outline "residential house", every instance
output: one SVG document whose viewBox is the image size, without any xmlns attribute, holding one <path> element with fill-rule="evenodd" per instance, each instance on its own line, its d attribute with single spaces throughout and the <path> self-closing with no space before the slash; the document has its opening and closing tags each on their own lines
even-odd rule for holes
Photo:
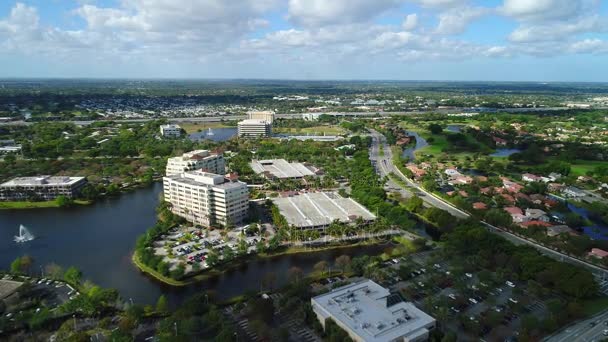
<svg viewBox="0 0 608 342">
<path fill-rule="evenodd" d="M 548 214 L 544 211 L 539 209 L 527 208 L 525 212 L 525 215 L 529 221 L 536 221 L 549 222 L 550 220 L 549 216 L 546 215 Z"/>
<path fill-rule="evenodd" d="M 573 229 L 566 225 L 555 225 L 557 226 L 552 226 L 547 228 L 547 235 L 550 237 L 554 237 L 563 234 L 574 234 L 574 230 Z"/>
<path fill-rule="evenodd" d="M 522 175 L 522 180 L 526 182 L 537 182 L 542 181 L 542 178 L 536 175 L 529 173 L 525 173 L 523 174 Z"/>
<path fill-rule="evenodd" d="M 598 248 L 592 248 L 590 252 L 588 254 L 589 257 L 593 257 L 602 259 L 608 256 L 608 251 L 603 250 Z"/>
<path fill-rule="evenodd" d="M 485 210 L 487 209 L 487 205 L 485 203 L 481 202 L 476 202 L 474 203 L 473 204 L 473 209 L 478 210 Z"/>
</svg>

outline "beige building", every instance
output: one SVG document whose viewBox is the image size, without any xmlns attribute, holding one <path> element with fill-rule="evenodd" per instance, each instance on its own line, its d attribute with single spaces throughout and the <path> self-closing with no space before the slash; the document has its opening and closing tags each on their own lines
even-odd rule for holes
<svg viewBox="0 0 608 342">
<path fill-rule="evenodd" d="M 224 176 L 200 171 L 192 171 L 169 176 L 163 178 L 164 199 L 171 204 L 171 211 L 193 223 L 204 226 L 219 224 L 223 225 L 240 223 L 247 217 L 249 205 L 247 184 L 243 182 L 227 180 Z"/>
<path fill-rule="evenodd" d="M 184 154 L 181 156 L 169 158 L 167 162 L 166 171 L 166 176 L 174 175 L 189 171 L 200 170 L 211 173 L 218 174 L 225 174 L 225 161 L 222 153 L 212 153 L 207 150 L 196 150 Z"/>
<path fill-rule="evenodd" d="M 251 138 L 267 137 L 271 135 L 272 126 L 270 122 L 264 120 L 254 119 L 249 119 L 238 122 L 238 137 Z"/>
<path fill-rule="evenodd" d="M 273 123 L 275 114 L 274 111 L 251 111 L 247 112 L 247 117 L 248 119 L 259 120 L 265 121 L 271 124 Z"/>
</svg>

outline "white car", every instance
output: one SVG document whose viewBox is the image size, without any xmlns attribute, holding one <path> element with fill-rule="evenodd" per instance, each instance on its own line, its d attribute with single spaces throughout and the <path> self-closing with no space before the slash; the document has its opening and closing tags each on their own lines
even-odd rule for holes
<svg viewBox="0 0 608 342">
<path fill-rule="evenodd" d="M 510 281 L 506 281 L 505 284 L 512 288 L 516 287 L 515 286 L 515 285 L 514 283 Z"/>
<path fill-rule="evenodd" d="M 473 298 L 469 298 L 469 302 L 471 302 L 473 304 L 477 304 L 478 302 L 477 300 Z"/>
<path fill-rule="evenodd" d="M 518 302 L 518 301 L 512 298 L 509 298 L 509 301 L 515 304 L 519 303 Z"/>
<path fill-rule="evenodd" d="M 465 276 L 469 278 L 472 278 L 473 275 L 470 273 L 465 273 Z"/>
<path fill-rule="evenodd" d="M 453 300 L 456 300 L 456 296 L 453 294 L 450 294 L 447 296 Z"/>
</svg>

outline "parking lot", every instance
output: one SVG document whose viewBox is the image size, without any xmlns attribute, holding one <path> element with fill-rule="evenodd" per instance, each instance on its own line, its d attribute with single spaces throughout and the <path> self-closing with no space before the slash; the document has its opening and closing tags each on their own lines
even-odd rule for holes
<svg viewBox="0 0 608 342">
<path fill-rule="evenodd" d="M 169 263 L 171 270 L 177 268 L 180 263 L 185 263 L 185 273 L 208 268 L 207 257 L 212 250 L 218 253 L 220 259 L 223 259 L 229 248 L 233 255 L 240 254 L 249 254 L 257 252 L 257 243 L 266 241 L 266 237 L 245 227 L 239 227 L 227 232 L 218 230 L 199 229 L 192 227 L 181 226 L 172 229 L 168 234 L 161 236 L 161 239 L 154 243 L 155 254 L 164 257 L 164 261 Z"/>
<path fill-rule="evenodd" d="M 387 286 L 393 292 L 400 293 L 405 299 L 414 303 L 440 321 L 446 330 L 454 332 L 462 340 L 503 340 L 510 337 L 516 337 L 521 325 L 521 316 L 530 314 L 540 317 L 548 316 L 548 309 L 544 303 L 528 293 L 525 285 L 484 271 L 466 272 L 451 265 L 448 261 L 439 259 L 435 252 L 425 252 L 406 257 L 389 260 L 383 263 L 383 271 L 380 276 L 382 285 Z"/>
</svg>

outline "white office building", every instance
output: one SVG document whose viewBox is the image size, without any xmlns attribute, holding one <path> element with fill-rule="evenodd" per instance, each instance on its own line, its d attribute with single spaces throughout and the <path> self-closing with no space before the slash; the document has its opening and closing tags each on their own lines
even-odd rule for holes
<svg viewBox="0 0 608 342">
<path fill-rule="evenodd" d="M 267 137 L 271 135 L 271 128 L 272 126 L 270 122 L 264 120 L 254 119 L 249 119 L 238 122 L 238 136 L 245 138 L 252 138 Z"/>
<path fill-rule="evenodd" d="M 271 124 L 273 123 L 275 115 L 274 111 L 250 111 L 248 112 L 247 113 L 247 119 L 260 120 L 265 121 Z"/>
<path fill-rule="evenodd" d="M 366 280 L 340 287 L 311 299 L 312 308 L 324 329 L 328 319 L 331 319 L 349 335 L 356 342 L 412 342 L 427 341 L 431 330 L 435 328 L 435 319 L 419 309 L 411 303 L 393 299 L 388 289 L 384 288 L 371 280 Z"/>
<path fill-rule="evenodd" d="M 163 137 L 172 138 L 178 138 L 181 136 L 182 132 L 181 128 L 179 125 L 173 124 L 169 124 L 165 125 L 161 125 L 160 128 L 160 132 Z"/>
<path fill-rule="evenodd" d="M 49 176 L 38 176 L 36 177 L 18 177 L 4 183 L 0 184 L 0 201 L 23 201 L 35 199 L 40 200 L 53 200 L 61 195 L 72 198 L 79 194 L 81 188 L 88 182 L 85 177 Z"/>
<path fill-rule="evenodd" d="M 225 174 L 225 160 L 222 153 L 212 153 L 207 150 L 197 150 L 182 154 L 182 156 L 173 157 L 168 159 L 166 169 L 166 176 L 174 175 L 189 171 L 200 170 L 211 173 L 218 174 Z"/>
<path fill-rule="evenodd" d="M 169 176 L 163 178 L 164 199 L 171 204 L 171 211 L 193 223 L 203 226 L 218 224 L 224 225 L 241 223 L 247 216 L 249 206 L 247 185 L 243 182 L 227 180 L 224 176 L 200 171 L 192 171 Z"/>
</svg>

